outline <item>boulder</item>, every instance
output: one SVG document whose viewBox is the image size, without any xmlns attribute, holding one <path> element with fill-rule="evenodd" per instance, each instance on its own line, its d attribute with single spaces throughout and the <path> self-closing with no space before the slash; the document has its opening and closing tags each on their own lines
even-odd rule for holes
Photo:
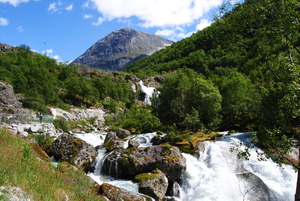
<svg viewBox="0 0 300 201">
<path fill-rule="evenodd" d="M 44 151 L 34 139 L 30 139 L 28 142 L 28 143 L 32 148 L 33 151 L 38 158 L 43 160 L 48 161 L 50 162 L 51 160 L 47 153 Z"/>
<path fill-rule="evenodd" d="M 277 200 L 272 192 L 268 187 L 263 181 L 263 180 L 259 178 L 259 177 L 252 173 L 244 173 L 240 174 L 237 174 L 238 182 L 241 193 L 245 196 L 243 198 L 246 200 L 252 201 L 261 200 L 267 200 L 265 201 L 272 200 Z"/>
<path fill-rule="evenodd" d="M 134 147 L 138 147 L 140 144 L 138 141 L 130 139 L 128 142 L 128 148 Z"/>
<path fill-rule="evenodd" d="M 109 131 L 111 132 L 108 132 L 104 141 L 104 147 L 108 150 L 106 151 L 111 151 L 115 149 L 123 148 L 124 146 L 124 142 L 117 136 L 115 132 Z"/>
<path fill-rule="evenodd" d="M 53 142 L 52 147 L 52 153 L 54 157 L 57 161 L 66 161 L 74 165 L 79 168 L 79 169 L 84 170 L 93 162 L 97 155 L 98 154 L 95 148 L 81 139 L 71 135 L 67 134 L 62 134 Z"/>
<path fill-rule="evenodd" d="M 150 173 L 146 173 L 135 176 L 134 181 L 138 183 L 139 185 L 139 192 L 141 193 L 149 196 L 152 197 L 157 200 L 162 200 L 166 193 L 168 188 L 168 180 L 164 173 L 158 170 L 157 170 Z"/>
<path fill-rule="evenodd" d="M 102 173 L 116 178 L 123 179 L 133 179 L 135 175 L 143 173 L 147 173 L 157 168 L 161 170 L 166 176 L 170 180 L 175 180 L 179 179 L 186 168 L 186 160 L 183 156 L 180 151 L 177 147 L 152 146 L 150 147 L 134 147 L 126 149 L 118 149 L 114 150 L 105 157 L 102 168 Z"/>
<path fill-rule="evenodd" d="M 121 139 L 123 139 L 131 135 L 130 131 L 120 128 L 116 130 L 116 135 Z"/>
<path fill-rule="evenodd" d="M 18 187 L 2 186 L 0 186 L 0 196 L 1 200 L 19 201 L 20 200 L 25 201 L 29 201 L 33 200 L 33 196 L 31 195 L 27 192 Z"/>
<path fill-rule="evenodd" d="M 126 201 L 139 201 L 152 200 L 144 196 L 137 193 L 120 188 L 107 183 L 103 183 L 100 187 L 98 193 L 99 194 L 106 197 L 111 201 L 121 201 L 119 200 Z"/>
</svg>

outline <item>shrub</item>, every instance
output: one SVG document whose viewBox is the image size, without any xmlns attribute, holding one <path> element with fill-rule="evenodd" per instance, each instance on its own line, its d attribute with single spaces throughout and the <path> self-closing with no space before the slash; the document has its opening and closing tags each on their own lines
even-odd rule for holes
<svg viewBox="0 0 300 201">
<path fill-rule="evenodd" d="M 53 120 L 53 125 L 54 125 L 56 129 L 60 129 L 64 131 L 65 132 L 69 131 L 70 129 L 70 128 L 67 121 L 64 117 L 58 117 L 58 118 Z"/>
</svg>

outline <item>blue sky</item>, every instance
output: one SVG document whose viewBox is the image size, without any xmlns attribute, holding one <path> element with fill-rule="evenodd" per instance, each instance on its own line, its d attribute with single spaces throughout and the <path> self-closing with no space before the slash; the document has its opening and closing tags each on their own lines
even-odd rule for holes
<svg viewBox="0 0 300 201">
<path fill-rule="evenodd" d="M 171 40 L 176 41 L 189 36 L 197 30 L 200 30 L 209 25 L 218 8 L 225 0 L 77 0 L 73 1 L 65 0 L 0 0 L 0 43 L 16 46 L 23 44 L 28 45 L 32 50 L 42 54 L 45 54 L 60 61 L 72 61 L 82 54 L 91 46 L 100 39 L 117 29 L 126 27 L 141 31 L 158 35 Z"/>
</svg>

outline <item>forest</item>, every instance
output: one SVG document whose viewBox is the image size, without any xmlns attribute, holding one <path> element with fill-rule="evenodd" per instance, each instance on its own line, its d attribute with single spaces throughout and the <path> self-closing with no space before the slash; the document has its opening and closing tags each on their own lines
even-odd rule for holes
<svg viewBox="0 0 300 201">
<path fill-rule="evenodd" d="M 300 134 L 300 28 L 300 2 L 296 0 L 263 0 L 259 1 L 247 0 L 242 4 L 235 4 L 225 3 L 221 8 L 212 25 L 194 34 L 128 66 L 123 71 L 118 73 L 84 68 L 80 66 L 68 66 L 44 55 L 33 53 L 27 45 L 20 45 L 16 51 L 0 52 L 0 78 L 14 86 L 15 93 L 21 95 L 23 106 L 47 114 L 47 106 L 59 107 L 65 109 L 75 106 L 79 107 L 102 106 L 109 110 L 113 115 L 106 120 L 110 126 L 136 130 L 142 132 L 173 130 L 189 130 L 194 132 L 200 129 L 207 130 L 223 130 L 258 131 L 258 140 L 263 146 L 271 147 L 273 143 L 282 154 Z M 156 94 L 152 98 L 152 105 L 142 105 L 136 101 L 139 94 L 132 92 L 130 83 L 126 81 L 126 75 L 135 76 L 143 79 L 149 76 L 160 75 L 164 77 L 164 81 Z M 270 149 L 270 153 L 275 149 Z"/>
</svg>

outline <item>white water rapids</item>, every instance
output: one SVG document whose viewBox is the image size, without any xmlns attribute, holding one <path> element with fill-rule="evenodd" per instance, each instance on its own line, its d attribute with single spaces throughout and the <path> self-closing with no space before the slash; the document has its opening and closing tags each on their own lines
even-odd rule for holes
<svg viewBox="0 0 300 201">
<path fill-rule="evenodd" d="M 183 154 L 187 162 L 187 168 L 182 177 L 180 196 L 177 200 L 186 201 L 232 201 L 261 200 L 284 201 L 290 201 L 294 200 L 294 195 L 296 187 L 296 183 L 297 175 L 291 166 L 287 165 L 280 167 L 271 160 L 263 161 L 258 161 L 255 150 L 251 150 L 251 155 L 248 161 L 237 158 L 237 152 L 230 152 L 230 148 L 235 147 L 241 141 L 243 142 L 248 139 L 249 133 L 237 133 L 231 136 L 225 136 L 220 138 L 215 141 L 206 141 L 199 144 L 198 158 L 188 154 Z M 101 162 L 105 155 L 105 150 L 99 150 L 95 172 L 87 174 L 100 184 L 104 182 L 132 191 L 138 192 L 138 186 L 130 181 L 118 180 L 110 180 L 101 176 L 100 172 L 101 168 Z M 105 137 L 105 133 L 77 134 L 77 136 L 94 146 L 102 145 Z M 136 139 L 142 144 L 139 146 L 151 146 L 150 140 L 157 133 L 149 133 L 151 134 L 138 135 Z"/>
</svg>

